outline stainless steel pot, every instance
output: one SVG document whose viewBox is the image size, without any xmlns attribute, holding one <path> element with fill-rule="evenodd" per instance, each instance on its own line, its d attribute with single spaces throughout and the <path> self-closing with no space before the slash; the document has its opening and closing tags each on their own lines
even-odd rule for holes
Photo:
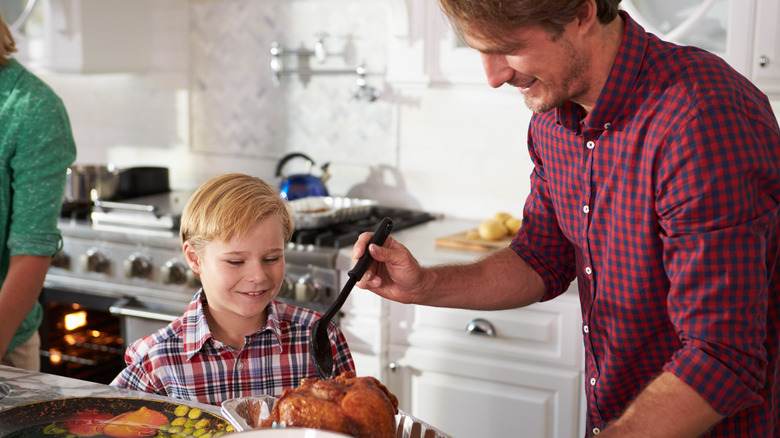
<svg viewBox="0 0 780 438">
<path fill-rule="evenodd" d="M 164 167 L 134 167 L 119 169 L 110 164 L 108 165 L 76 165 L 67 169 L 66 183 L 63 202 L 68 203 L 84 203 L 89 204 L 97 200 L 109 201 L 131 198 L 170 191 L 168 169 Z"/>
<path fill-rule="evenodd" d="M 63 198 L 63 202 L 74 203 L 91 202 L 99 199 L 108 200 L 114 198 L 117 192 L 119 185 L 119 179 L 120 171 L 111 165 L 76 165 L 68 168 L 66 175 L 66 183 Z"/>
</svg>

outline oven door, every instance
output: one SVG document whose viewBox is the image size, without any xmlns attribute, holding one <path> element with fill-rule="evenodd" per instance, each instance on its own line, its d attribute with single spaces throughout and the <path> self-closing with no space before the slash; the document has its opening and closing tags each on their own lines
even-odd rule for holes
<svg viewBox="0 0 780 438">
<path fill-rule="evenodd" d="M 164 327 L 183 313 L 186 308 L 163 307 L 150 303 L 141 302 L 133 298 L 120 298 L 86 290 L 76 291 L 69 288 L 46 285 L 39 298 L 45 314 L 40 328 L 41 344 L 41 371 L 53 374 L 101 383 L 109 383 L 125 368 L 124 353 L 128 345 Z"/>
</svg>

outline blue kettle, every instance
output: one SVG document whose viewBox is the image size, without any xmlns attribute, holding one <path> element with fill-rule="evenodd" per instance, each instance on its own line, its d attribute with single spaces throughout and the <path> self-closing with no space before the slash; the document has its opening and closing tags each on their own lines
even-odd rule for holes
<svg viewBox="0 0 780 438">
<path fill-rule="evenodd" d="M 282 158 L 277 165 L 275 174 L 280 180 L 279 187 L 282 198 L 289 200 L 313 196 L 328 196 L 328 191 L 324 183 L 330 175 L 326 172 L 330 163 L 326 163 L 319 168 L 322 170 L 322 176 L 318 177 L 311 174 L 311 169 L 316 164 L 311 158 L 302 153 L 290 153 Z M 309 162 L 309 174 L 298 174 L 287 176 L 282 172 L 284 167 L 291 159 L 302 158 Z"/>
</svg>

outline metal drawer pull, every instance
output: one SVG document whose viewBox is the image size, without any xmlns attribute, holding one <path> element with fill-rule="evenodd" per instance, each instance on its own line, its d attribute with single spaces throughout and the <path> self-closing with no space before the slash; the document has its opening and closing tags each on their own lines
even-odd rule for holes
<svg viewBox="0 0 780 438">
<path fill-rule="evenodd" d="M 477 318 L 470 320 L 466 327 L 467 334 L 493 337 L 497 336 L 495 330 L 492 324 L 487 320 L 480 318 Z"/>
</svg>

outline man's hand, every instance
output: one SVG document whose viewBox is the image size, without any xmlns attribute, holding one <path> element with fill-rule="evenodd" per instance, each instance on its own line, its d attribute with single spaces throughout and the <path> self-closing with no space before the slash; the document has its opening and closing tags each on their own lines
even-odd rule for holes
<svg viewBox="0 0 780 438">
<path fill-rule="evenodd" d="M 357 282 L 356 286 L 373 292 L 385 298 L 403 303 L 414 303 L 414 297 L 420 294 L 424 287 L 423 282 L 426 273 L 405 246 L 389 236 L 382 247 L 372 244 L 368 249 L 374 261 L 363 276 L 361 280 Z M 362 233 L 350 254 L 353 266 L 363 254 L 372 233 Z"/>
</svg>

